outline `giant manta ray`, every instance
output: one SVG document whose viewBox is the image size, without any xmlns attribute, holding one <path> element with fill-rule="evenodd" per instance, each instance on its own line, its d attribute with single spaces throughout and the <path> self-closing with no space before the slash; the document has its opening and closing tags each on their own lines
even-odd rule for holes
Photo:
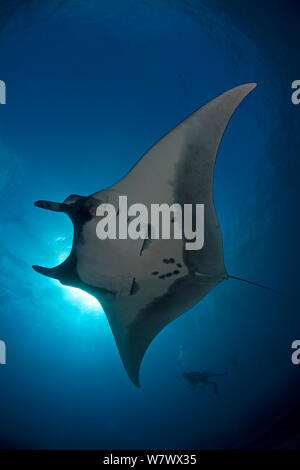
<svg viewBox="0 0 300 470">
<path fill-rule="evenodd" d="M 139 386 L 139 370 L 145 352 L 152 340 L 165 326 L 195 305 L 219 283 L 228 278 L 224 263 L 222 238 L 213 200 L 213 174 L 218 147 L 231 116 L 242 101 L 257 85 L 253 83 L 238 86 L 217 97 L 190 115 L 151 147 L 128 173 L 117 183 L 88 197 L 71 195 L 62 203 L 39 201 L 34 204 L 42 208 L 68 214 L 74 225 L 73 247 L 69 256 L 60 266 L 52 268 L 33 266 L 37 272 L 59 280 L 62 284 L 79 288 L 95 296 L 101 303 L 108 319 L 127 373 L 135 385 Z M 186 250 L 184 239 L 160 239 L 150 240 L 114 239 L 100 240 L 95 233 L 99 218 L 96 214 L 97 207 L 103 202 L 118 206 L 119 195 L 127 195 L 128 204 L 142 203 L 149 209 L 151 204 L 204 204 L 204 247 L 199 251 Z"/>
</svg>

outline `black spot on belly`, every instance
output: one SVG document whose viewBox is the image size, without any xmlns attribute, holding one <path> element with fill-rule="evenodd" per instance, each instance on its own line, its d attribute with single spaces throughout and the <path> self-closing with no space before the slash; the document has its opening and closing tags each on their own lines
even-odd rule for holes
<svg viewBox="0 0 300 470">
<path fill-rule="evenodd" d="M 166 264 L 170 264 L 169 263 L 173 264 L 175 261 L 175 259 L 173 258 L 168 258 L 170 259 L 165 259 L 161 260 Z"/>
<path fill-rule="evenodd" d="M 179 269 L 175 269 L 173 272 L 169 272 L 161 275 L 157 277 L 159 277 L 159 279 L 164 279 L 171 276 L 180 274 L 180 270 Z M 165 259 L 167 258 L 161 260 L 166 264 L 173 264 L 176 262 L 174 258 Z M 177 268 L 181 268 L 183 266 L 179 263 L 176 263 Z M 153 273 L 152 271 L 152 275 L 158 275 L 159 273 L 158 271 L 154 271 Z"/>
</svg>

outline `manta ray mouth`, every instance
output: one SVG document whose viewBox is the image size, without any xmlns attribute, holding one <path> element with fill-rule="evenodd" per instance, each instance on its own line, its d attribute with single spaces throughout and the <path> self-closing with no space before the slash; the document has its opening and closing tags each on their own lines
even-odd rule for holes
<svg viewBox="0 0 300 470">
<path fill-rule="evenodd" d="M 66 213 L 70 218 L 73 224 L 74 233 L 73 234 L 73 244 L 72 249 L 69 255 L 60 265 L 50 268 L 37 265 L 33 265 L 32 268 L 38 273 L 51 278 L 58 280 L 63 284 L 69 285 L 72 281 L 78 281 L 74 277 L 74 268 L 76 265 L 76 257 L 74 249 L 74 243 L 77 239 L 84 219 L 86 219 L 76 207 L 64 202 L 60 203 L 51 201 L 39 200 L 34 203 L 35 206 L 44 209 L 56 212 Z"/>
</svg>

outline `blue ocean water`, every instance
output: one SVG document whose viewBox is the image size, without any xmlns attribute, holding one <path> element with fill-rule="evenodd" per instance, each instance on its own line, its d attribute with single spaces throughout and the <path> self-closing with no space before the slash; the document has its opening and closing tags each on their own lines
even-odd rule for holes
<svg viewBox="0 0 300 470">
<path fill-rule="evenodd" d="M 190 0 L 168 0 L 34 1 L 1 1 L 0 14 L 0 78 L 7 84 L 7 105 L 0 105 L 0 338 L 7 344 L 7 365 L 0 367 L 0 438 L 3 448 L 69 449 L 160 448 L 233 448 L 257 446 L 293 446 L 300 442 L 295 416 L 300 414 L 298 402 L 299 369 L 291 363 L 291 342 L 300 337 L 298 297 L 298 241 L 299 109 L 291 103 L 291 81 L 300 78 L 294 48 L 298 38 L 296 1 L 261 2 L 258 8 L 253 2 Z M 154 142 L 195 109 L 222 92 L 239 84 L 257 81 L 259 86 L 242 104 L 230 122 L 220 148 L 215 171 L 214 195 L 223 236 L 227 272 L 280 290 L 279 295 L 232 280 L 223 282 L 193 309 L 166 327 L 152 343 L 142 363 L 140 390 L 132 385 L 123 367 L 103 309 L 93 297 L 44 277 L 31 270 L 32 263 L 52 267 L 67 257 L 72 243 L 72 226 L 66 216 L 35 209 L 33 202 L 40 199 L 63 201 L 70 193 L 88 195 L 117 181 Z M 210 388 L 192 390 L 181 376 L 184 370 L 206 370 L 229 373 L 219 380 L 220 393 L 216 396 Z"/>
</svg>

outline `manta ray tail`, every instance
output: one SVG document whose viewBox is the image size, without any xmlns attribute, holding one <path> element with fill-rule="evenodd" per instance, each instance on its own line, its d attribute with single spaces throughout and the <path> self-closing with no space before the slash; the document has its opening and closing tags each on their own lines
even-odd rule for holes
<svg viewBox="0 0 300 470">
<path fill-rule="evenodd" d="M 274 289 L 258 283 L 244 279 L 239 277 L 228 275 L 228 278 L 238 280 L 255 286 L 266 289 L 267 290 L 277 293 L 279 293 L 280 292 Z"/>
</svg>

